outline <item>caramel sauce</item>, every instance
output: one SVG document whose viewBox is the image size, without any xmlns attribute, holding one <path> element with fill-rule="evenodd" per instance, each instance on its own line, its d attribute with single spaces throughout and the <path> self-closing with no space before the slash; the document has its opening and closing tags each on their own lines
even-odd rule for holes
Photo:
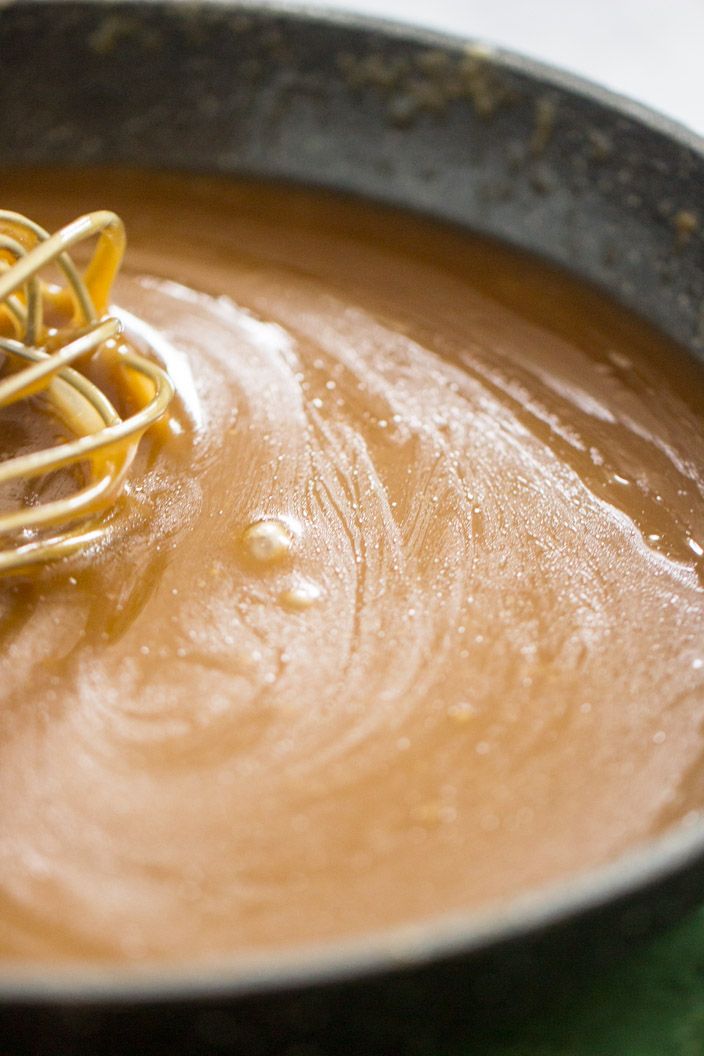
<svg viewBox="0 0 704 1056">
<path fill-rule="evenodd" d="M 168 427 L 147 436 L 102 548 L 26 578 L 0 581 L 0 959 L 7 962 L 183 962 L 326 942 L 495 903 L 599 865 L 696 814 L 702 806 L 702 721 L 704 717 L 704 388 L 700 371 L 666 340 L 600 295 L 517 253 L 409 216 L 323 195 L 181 176 L 102 172 L 3 175 L 3 201 L 52 227 L 84 210 L 108 205 L 124 217 L 131 242 L 114 300 L 132 342 L 164 359 L 181 395 Z M 1 447 L 30 442 L 34 424 L 14 411 L 0 420 Z"/>
</svg>

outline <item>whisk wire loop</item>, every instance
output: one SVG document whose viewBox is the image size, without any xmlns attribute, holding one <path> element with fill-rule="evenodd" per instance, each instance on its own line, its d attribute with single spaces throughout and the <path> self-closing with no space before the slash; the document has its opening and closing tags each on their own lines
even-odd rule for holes
<svg viewBox="0 0 704 1056">
<path fill-rule="evenodd" d="M 0 209 L 0 358 L 0 409 L 37 396 L 74 435 L 73 439 L 31 453 L 8 457 L 0 448 L 0 486 L 43 477 L 80 463 L 86 467 L 86 482 L 66 497 L 43 501 L 23 501 L 12 510 L 0 512 L 0 537 L 10 541 L 4 548 L 0 545 L 0 574 L 22 571 L 100 542 L 108 531 L 104 510 L 118 496 L 142 435 L 166 412 L 175 392 L 167 371 L 123 341 L 120 320 L 106 316 L 112 284 L 124 255 L 125 233 L 121 218 L 106 210 L 84 215 L 53 234 L 19 213 Z M 144 377 L 153 393 L 144 406 L 123 419 L 103 391 L 76 367 L 109 349 L 112 362 Z M 98 243 L 83 275 L 68 254 L 80 242 L 98 236 Z M 40 277 L 48 266 L 57 265 L 67 285 L 51 285 Z M 49 329 L 46 324 L 47 308 L 65 324 Z M 9 324 L 15 336 L 2 334 Z"/>
</svg>

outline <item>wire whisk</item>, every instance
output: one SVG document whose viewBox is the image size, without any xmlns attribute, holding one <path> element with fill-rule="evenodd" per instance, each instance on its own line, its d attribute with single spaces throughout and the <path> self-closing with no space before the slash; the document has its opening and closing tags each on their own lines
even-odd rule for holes
<svg viewBox="0 0 704 1056">
<path fill-rule="evenodd" d="M 8 510 L 0 505 L 0 575 L 26 570 L 97 544 L 106 534 L 105 513 L 121 492 L 130 465 L 144 432 L 164 415 L 174 395 L 174 387 L 164 368 L 135 351 L 123 337 L 119 319 L 107 315 L 111 288 L 125 252 L 125 230 L 117 214 L 100 210 L 80 217 L 53 234 L 19 213 L 0 209 L 0 411 L 18 401 L 41 396 L 28 405 L 28 413 L 37 413 L 41 402 L 72 436 L 71 440 L 12 458 L 0 439 L 0 486 L 47 477 L 58 470 L 74 467 L 82 469 L 82 481 L 69 496 L 39 502 L 35 493 L 26 494 Z M 136 412 L 122 418 L 101 388 L 77 368 L 98 354 L 144 377 L 148 397 Z M 87 268 L 81 273 L 69 253 L 75 246 L 97 235 L 97 244 Z M 42 277 L 52 265 L 59 273 L 59 284 Z"/>
</svg>

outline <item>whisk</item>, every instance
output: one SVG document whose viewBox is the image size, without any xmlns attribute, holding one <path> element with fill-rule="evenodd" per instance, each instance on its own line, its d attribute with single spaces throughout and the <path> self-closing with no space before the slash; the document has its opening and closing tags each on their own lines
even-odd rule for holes
<svg viewBox="0 0 704 1056">
<path fill-rule="evenodd" d="M 145 431 L 164 414 L 175 392 L 166 370 L 134 350 L 123 338 L 119 320 L 107 314 L 111 287 L 125 251 L 125 230 L 117 214 L 100 210 L 80 217 L 53 234 L 19 213 L 0 209 L 0 408 L 42 394 L 28 406 L 29 413 L 39 413 L 38 405 L 45 406 L 74 437 L 51 447 L 12 457 L 3 448 L 0 423 L 0 485 L 37 480 L 64 468 L 81 467 L 83 479 L 69 496 L 43 501 L 24 498 L 6 512 L 0 512 L 0 575 L 18 572 L 68 555 L 102 541 L 107 531 L 105 513 L 121 492 L 129 466 Z M 77 367 L 98 353 L 146 378 L 147 398 L 136 412 L 122 419 L 104 392 Z M 68 251 L 97 235 L 98 239 L 91 261 L 81 274 Z M 53 264 L 64 281 L 53 284 L 40 276 Z"/>
</svg>

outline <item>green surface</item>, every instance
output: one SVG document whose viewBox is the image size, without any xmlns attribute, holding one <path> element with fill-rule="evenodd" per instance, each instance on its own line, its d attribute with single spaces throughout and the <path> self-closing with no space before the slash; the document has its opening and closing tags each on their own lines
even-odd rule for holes
<svg viewBox="0 0 704 1056">
<path fill-rule="evenodd" d="M 577 996 L 521 1026 L 509 1029 L 501 1040 L 487 1040 L 469 1045 L 458 1043 L 440 1052 L 436 1056 L 566 1056 L 704 1056 L 704 909 L 700 909 L 677 928 L 645 947 L 616 968 L 603 973 Z"/>
</svg>

